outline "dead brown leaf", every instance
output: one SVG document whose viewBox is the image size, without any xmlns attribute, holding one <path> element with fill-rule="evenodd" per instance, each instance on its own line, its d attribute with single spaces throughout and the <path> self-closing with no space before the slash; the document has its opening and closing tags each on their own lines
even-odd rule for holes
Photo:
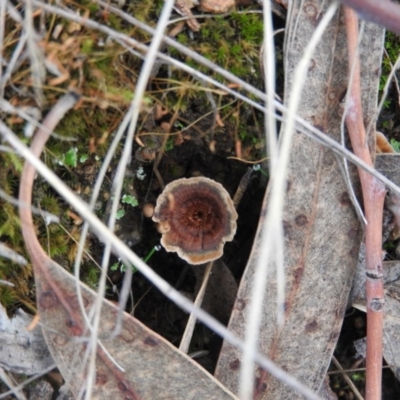
<svg viewBox="0 0 400 400">
<path fill-rule="evenodd" d="M 99 336 L 101 342 L 117 363 L 125 372 L 118 369 L 103 351 L 98 350 L 96 364 L 96 380 L 92 398 L 105 399 L 186 399 L 198 396 L 205 399 L 230 399 L 235 398 L 194 361 L 179 351 L 170 343 L 146 327 L 130 315 L 124 313 L 122 332 L 116 337 L 111 336 L 117 319 L 118 307 L 104 299 Z M 72 392 L 77 395 L 84 386 L 87 373 L 85 359 L 88 337 L 88 332 L 79 309 L 74 278 L 56 263 L 52 262 L 48 272 L 75 314 L 80 316 L 80 321 L 71 321 L 70 316 L 58 299 L 56 294 L 49 288 L 42 276 L 36 274 L 38 306 L 41 317 L 42 329 L 53 358 Z M 88 312 L 96 298 L 97 294 L 80 283 L 86 311 Z"/>
</svg>

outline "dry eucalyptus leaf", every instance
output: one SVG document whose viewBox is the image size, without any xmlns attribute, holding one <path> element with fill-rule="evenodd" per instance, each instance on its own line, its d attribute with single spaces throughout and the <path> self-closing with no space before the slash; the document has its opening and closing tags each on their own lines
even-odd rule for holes
<svg viewBox="0 0 400 400">
<path fill-rule="evenodd" d="M 27 329 L 28 325 L 32 322 L 32 317 L 24 312 L 22 309 L 18 309 L 12 319 L 9 319 L 5 308 L 0 303 L 0 366 L 6 370 L 14 373 L 30 375 L 37 374 L 49 368 L 54 362 L 49 352 L 41 330 L 39 326 L 29 332 Z"/>
<path fill-rule="evenodd" d="M 327 374 L 326 376 L 319 391 L 319 395 L 325 400 L 337 400 L 338 398 L 336 394 L 336 393 L 333 392 L 330 385 L 329 377 Z"/>
<path fill-rule="evenodd" d="M 118 310 L 114 304 L 104 300 L 99 335 L 101 342 L 115 360 L 127 372 L 124 373 L 114 366 L 103 351 L 98 350 L 96 364 L 96 384 L 91 398 L 112 399 L 189 399 L 195 398 L 214 399 L 230 399 L 235 398 L 220 383 L 187 356 L 176 349 L 172 344 L 153 332 L 128 314 L 124 314 L 122 332 L 115 338 L 109 336 L 114 328 Z M 77 395 L 84 385 L 86 375 L 85 352 L 86 348 L 84 323 L 79 310 L 74 277 L 53 261 L 48 271 L 51 278 L 60 289 L 75 315 L 80 317 L 79 322 L 71 324 L 70 317 L 56 295 L 48 286 L 44 278 L 36 273 L 38 305 L 44 334 L 52 355 L 70 390 Z M 80 282 L 85 307 L 88 312 L 97 295 Z"/>
<path fill-rule="evenodd" d="M 286 277 L 285 322 L 283 327 L 278 329 L 276 322 L 276 282 L 275 273 L 269 273 L 264 304 L 259 347 L 261 352 L 303 383 L 316 391 L 320 389 L 339 335 L 356 264 L 362 233 L 339 168 L 338 161 L 330 150 L 325 148 L 303 135 L 297 134 L 293 139 L 283 219 L 285 243 L 285 269 Z M 342 9 L 333 18 L 316 49 L 309 67 L 297 114 L 339 142 L 343 111 L 343 103 L 348 83 L 347 42 Z M 285 104 L 288 104 L 293 82 L 294 72 L 315 29 L 329 4 L 323 1 L 312 0 L 305 2 L 297 0 L 290 3 L 286 29 L 285 66 Z M 377 100 L 377 90 L 384 35 L 383 30 L 371 24 L 365 24 L 361 46 L 362 91 L 365 125 L 374 122 Z M 266 195 L 259 227 L 248 264 L 240 285 L 229 328 L 236 335 L 243 338 L 251 295 L 255 269 L 261 248 L 262 224 L 267 204 Z M 238 387 L 241 353 L 225 342 L 216 371 L 216 377 L 236 394 Z M 292 390 L 259 368 L 256 371 L 255 399 L 300 398 Z"/>
</svg>

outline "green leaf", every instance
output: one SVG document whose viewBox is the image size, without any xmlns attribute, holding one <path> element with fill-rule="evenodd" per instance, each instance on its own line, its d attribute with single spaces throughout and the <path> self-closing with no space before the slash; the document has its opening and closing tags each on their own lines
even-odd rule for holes
<svg viewBox="0 0 400 400">
<path fill-rule="evenodd" d="M 125 210 L 123 209 L 121 209 L 117 211 L 115 219 L 116 218 L 118 220 L 122 218 L 125 214 Z"/>
<path fill-rule="evenodd" d="M 63 163 L 64 165 L 69 166 L 75 168 L 77 164 L 77 148 L 72 148 L 66 152 L 64 156 Z"/>
<path fill-rule="evenodd" d="M 110 270 L 113 271 L 117 271 L 119 268 L 119 264 L 120 266 L 119 262 L 114 263 L 112 266 L 111 264 Z"/>
<path fill-rule="evenodd" d="M 392 139 L 391 138 L 390 143 L 395 151 L 396 153 L 400 152 L 400 142 L 396 141 L 398 140 Z"/>
<path fill-rule="evenodd" d="M 138 202 L 136 198 L 134 196 L 128 195 L 123 195 L 121 202 L 125 204 L 128 204 L 134 207 L 138 206 Z"/>
</svg>

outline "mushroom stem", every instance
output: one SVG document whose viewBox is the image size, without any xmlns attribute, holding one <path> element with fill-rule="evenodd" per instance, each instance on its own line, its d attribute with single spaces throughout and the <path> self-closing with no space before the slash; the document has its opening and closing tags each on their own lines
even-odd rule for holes
<svg viewBox="0 0 400 400">
<path fill-rule="evenodd" d="M 197 319 L 194 313 L 191 313 L 187 323 L 178 349 L 187 354 L 188 352 Z M 212 261 L 207 264 L 205 269 L 201 286 L 196 296 L 194 303 L 195 307 L 201 307 L 207 287 L 215 261 Z"/>
<path fill-rule="evenodd" d="M 193 334 L 195 325 L 197 320 L 196 316 L 191 312 L 187 323 L 178 349 L 187 354 Z M 207 287 L 212 270 L 214 266 L 215 261 L 212 261 L 207 264 L 203 277 L 202 283 L 200 288 L 196 296 L 194 303 L 194 306 L 201 307 Z M 234 207 L 235 205 L 236 210 L 250 181 L 251 175 L 254 168 L 249 168 L 243 176 L 239 184 L 233 199 Z"/>
</svg>

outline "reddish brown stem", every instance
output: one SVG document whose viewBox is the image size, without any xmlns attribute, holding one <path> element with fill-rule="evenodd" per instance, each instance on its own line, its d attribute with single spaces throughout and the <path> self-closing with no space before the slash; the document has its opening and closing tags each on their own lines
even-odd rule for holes
<svg viewBox="0 0 400 400">
<path fill-rule="evenodd" d="M 35 174 L 35 169 L 26 161 L 21 177 L 19 193 L 19 198 L 21 205 L 19 209 L 22 232 L 27 250 L 31 259 L 35 274 L 41 273 L 46 279 L 48 285 L 60 300 L 72 319 L 73 313 L 70 306 L 61 294 L 60 290 L 48 275 L 48 264 L 53 262 L 44 251 L 37 238 L 33 221 L 31 209 L 31 203 L 33 183 Z M 74 106 L 78 98 L 77 94 L 69 93 L 59 100 L 58 102 L 46 117 L 41 128 L 39 128 L 32 141 L 30 149 L 39 158 L 49 137 L 55 127 L 65 114 L 69 110 Z"/>
<path fill-rule="evenodd" d="M 55 263 L 44 251 L 36 235 L 32 217 L 31 206 L 32 191 L 35 172 L 35 168 L 26 161 L 23 171 L 20 184 L 19 199 L 21 203 L 20 210 L 21 227 L 26 247 L 30 257 L 34 270 L 37 287 L 37 293 L 49 290 L 49 293 L 54 293 L 57 299 L 62 305 L 68 314 L 69 320 L 67 325 L 70 327 L 69 334 L 76 336 L 85 334 L 84 324 L 79 310 L 73 308 L 68 301 L 64 288 L 56 283 L 52 277 L 49 271 Z M 36 133 L 31 145 L 31 151 L 39 158 L 51 133 L 67 111 L 71 109 L 80 97 L 74 93 L 69 93 L 61 98 L 49 113 L 43 122 L 42 126 Z M 136 400 L 141 399 L 134 391 L 127 379 L 125 374 L 113 365 L 108 356 L 99 346 L 97 352 L 98 358 L 103 361 L 117 378 L 118 381 L 123 384 L 125 396 Z"/>
<path fill-rule="evenodd" d="M 382 239 L 382 223 L 383 207 L 386 191 L 383 185 L 371 175 L 360 169 L 359 173 L 363 195 L 365 214 L 367 222 L 366 231 L 366 276 L 367 326 L 366 389 L 366 400 L 379 400 L 381 396 L 382 356 L 383 308 Z M 361 98 L 360 71 L 359 55 L 357 51 L 358 39 L 358 19 L 353 10 L 345 7 L 345 14 L 348 44 L 350 79 L 350 86 L 348 94 L 348 108 L 346 118 L 346 123 L 349 133 L 354 153 L 364 161 L 372 166 L 372 160 L 367 141 L 363 120 Z"/>
<path fill-rule="evenodd" d="M 400 34 L 400 6 L 388 0 L 342 0 L 343 4 L 357 11 L 361 18 L 374 22 L 382 26 L 395 33 Z"/>
</svg>

